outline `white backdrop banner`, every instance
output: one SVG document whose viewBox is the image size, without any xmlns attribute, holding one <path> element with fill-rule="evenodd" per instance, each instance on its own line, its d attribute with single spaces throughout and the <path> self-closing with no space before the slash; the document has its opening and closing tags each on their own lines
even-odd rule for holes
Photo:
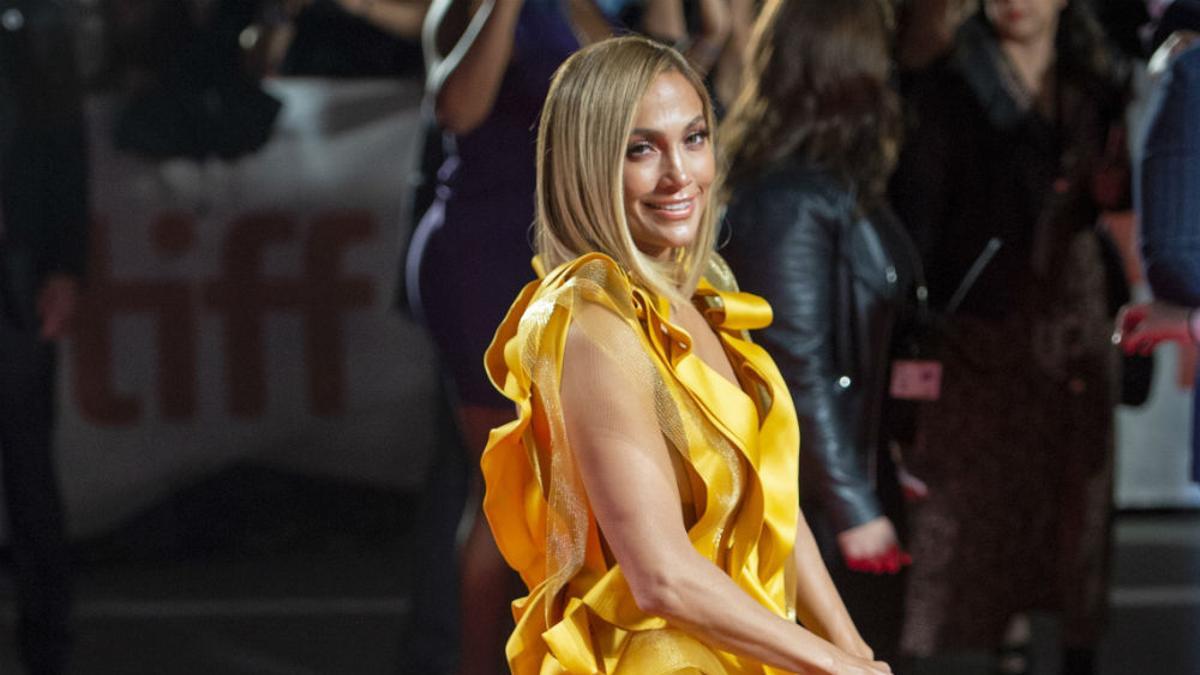
<svg viewBox="0 0 1200 675">
<path fill-rule="evenodd" d="M 112 149 L 113 105 L 97 100 L 89 108 L 93 167 L 93 240 L 86 305 L 64 354 L 58 450 L 64 491 L 74 532 L 91 533 L 107 527 L 163 495 L 237 460 L 248 459 L 302 471 L 409 488 L 420 482 L 431 450 L 435 387 L 434 356 L 421 330 L 392 309 L 401 238 L 407 236 L 407 180 L 415 165 L 420 87 L 416 82 L 284 80 L 267 83 L 284 104 L 270 142 L 257 153 L 231 162 L 145 161 Z"/>
</svg>

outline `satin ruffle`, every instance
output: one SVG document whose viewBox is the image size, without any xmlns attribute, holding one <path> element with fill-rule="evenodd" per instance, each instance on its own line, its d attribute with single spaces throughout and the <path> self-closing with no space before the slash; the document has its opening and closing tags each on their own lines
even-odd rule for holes
<svg viewBox="0 0 1200 675">
<path fill-rule="evenodd" d="M 607 256 L 590 253 L 552 271 L 522 291 L 496 333 L 484 361 L 493 384 L 516 405 L 517 418 L 492 432 L 481 462 L 486 485 L 484 510 L 504 559 L 520 574 L 531 593 L 513 603 L 517 626 L 505 650 L 513 673 L 530 674 L 779 673 L 774 668 L 712 648 L 637 607 L 619 566 L 606 558 L 599 531 L 573 467 L 573 456 L 565 438 L 558 397 L 563 348 L 569 327 L 586 323 L 587 308 L 603 307 L 620 318 L 618 330 L 582 325 L 588 337 L 607 350 L 623 350 L 613 360 L 654 380 L 668 411 L 659 415 L 664 435 L 679 455 L 694 488 L 689 536 L 697 550 L 728 574 L 748 594 L 777 615 L 794 619 L 794 580 L 790 562 L 798 516 L 797 473 L 798 427 L 786 386 L 767 353 L 747 339 L 744 331 L 769 325 L 772 312 L 763 298 L 735 291 L 730 274 L 717 257 L 694 299 L 722 341 L 742 386 L 736 386 L 712 370 L 690 350 L 691 336 L 668 320 L 667 303 L 638 286 Z"/>
</svg>

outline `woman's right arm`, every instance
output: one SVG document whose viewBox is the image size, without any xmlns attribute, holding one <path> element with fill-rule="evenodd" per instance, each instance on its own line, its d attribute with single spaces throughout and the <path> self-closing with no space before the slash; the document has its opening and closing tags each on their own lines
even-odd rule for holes
<svg viewBox="0 0 1200 675">
<path fill-rule="evenodd" d="M 568 439 L 599 527 L 629 585 L 636 604 L 645 612 L 662 618 L 708 644 L 794 672 L 878 675 L 891 672 L 886 664 L 871 662 L 851 655 L 791 621 L 770 612 L 738 587 L 730 577 L 696 551 L 687 535 L 668 447 L 656 420 L 652 383 L 624 375 L 631 369 L 613 360 L 576 325 L 567 335 L 562 376 L 562 404 Z M 597 320 L 619 322 L 615 316 Z"/>
<path fill-rule="evenodd" d="M 515 30 L 524 0 L 434 0 L 425 19 L 422 38 L 428 70 L 426 88 L 433 100 L 436 120 L 441 127 L 456 134 L 466 134 L 478 127 L 490 114 L 512 55 Z"/>
</svg>

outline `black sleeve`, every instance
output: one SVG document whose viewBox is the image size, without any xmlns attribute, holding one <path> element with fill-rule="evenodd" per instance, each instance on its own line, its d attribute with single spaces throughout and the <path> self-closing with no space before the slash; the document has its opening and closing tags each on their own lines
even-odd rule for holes
<svg viewBox="0 0 1200 675">
<path fill-rule="evenodd" d="M 764 183 L 749 187 L 739 197 L 728 215 L 734 234 L 726 255 L 743 289 L 764 296 L 773 307 L 774 319 L 770 327 L 754 335 L 775 360 L 789 388 L 799 418 L 802 494 L 817 496 L 839 532 L 882 515 L 882 509 L 870 480 L 868 458 L 875 449 L 857 447 L 854 426 L 861 421 L 852 418 L 854 390 L 840 386 L 839 379 L 845 374 L 838 366 L 835 322 L 837 311 L 851 311 L 837 301 L 838 238 L 853 210 L 849 196 L 819 185 Z"/>
</svg>

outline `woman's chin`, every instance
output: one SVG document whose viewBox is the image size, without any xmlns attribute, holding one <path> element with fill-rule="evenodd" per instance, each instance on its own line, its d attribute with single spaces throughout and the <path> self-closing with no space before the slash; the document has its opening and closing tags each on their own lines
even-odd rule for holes
<svg viewBox="0 0 1200 675">
<path fill-rule="evenodd" d="M 658 257 L 654 253 L 690 246 L 695 240 L 698 229 L 697 224 L 692 222 L 668 222 L 666 223 L 654 223 L 652 229 L 651 236 L 645 237 L 638 245 L 640 249 L 653 257 Z"/>
</svg>

